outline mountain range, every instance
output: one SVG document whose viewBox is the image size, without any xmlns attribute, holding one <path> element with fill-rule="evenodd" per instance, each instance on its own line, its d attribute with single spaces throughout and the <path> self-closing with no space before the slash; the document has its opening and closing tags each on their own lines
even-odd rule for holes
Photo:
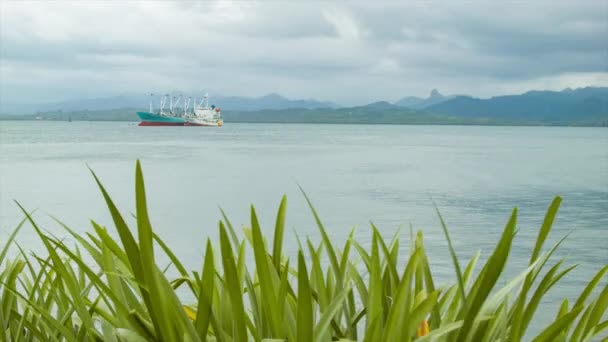
<svg viewBox="0 0 608 342">
<path fill-rule="evenodd" d="M 558 91 L 531 91 L 518 95 L 499 96 L 483 99 L 460 95 L 445 96 L 434 89 L 428 98 L 405 97 L 394 103 L 383 101 L 374 102 L 364 106 L 340 107 L 332 103 L 315 100 L 292 100 L 276 94 L 271 94 L 256 98 L 217 96 L 210 103 L 219 104 L 226 121 L 257 122 L 312 122 L 335 123 L 436 124 L 502 124 L 525 125 L 565 125 L 608 126 L 608 87 L 588 87 Z M 20 117 L 25 119 L 40 116 L 53 120 L 63 120 L 69 117 L 75 120 L 118 120 L 137 121 L 135 110 L 145 109 L 151 97 L 147 96 L 120 96 L 111 98 L 73 101 L 50 105 L 37 110 L 37 114 Z"/>
<path fill-rule="evenodd" d="M 572 121 L 586 121 L 605 120 L 608 114 L 608 87 L 587 87 L 573 90 L 569 88 L 559 92 L 551 91 L 530 91 L 520 95 L 499 96 L 488 99 L 480 99 L 467 96 L 460 96 L 426 107 L 425 110 L 433 113 L 457 116 L 465 118 L 476 118 L 499 119 L 513 121 L 565 123 Z"/>
<path fill-rule="evenodd" d="M 453 98 L 457 97 L 457 95 L 445 96 L 440 93 L 437 89 L 433 89 L 430 94 L 429 98 L 422 98 L 413 96 L 409 96 L 405 97 L 394 103 L 395 105 L 408 108 L 415 109 L 423 109 L 439 103 L 444 102 Z"/>
<path fill-rule="evenodd" d="M 262 111 L 256 112 L 226 112 L 226 119 L 235 121 L 298 122 L 353 123 L 414 124 L 470 124 L 509 125 L 547 125 L 608 126 L 608 87 L 588 87 L 576 89 L 566 89 L 562 91 L 530 91 L 520 95 L 499 96 L 486 99 L 480 99 L 467 96 L 444 96 L 434 89 L 428 98 L 412 101 L 412 96 L 393 103 L 381 101 L 362 106 L 321 110 Z M 403 105 L 409 101 L 410 107 Z"/>
<path fill-rule="evenodd" d="M 140 95 L 121 95 L 112 97 L 83 99 L 79 99 L 54 103 L 33 104 L 29 103 L 8 103 L 0 102 L 0 114 L 32 114 L 36 112 L 62 111 L 66 112 L 87 110 L 90 111 L 104 111 L 129 108 L 142 110 L 148 108 L 151 98 L 153 106 L 157 109 L 159 105 L 160 96 Z M 335 103 L 320 101 L 314 99 L 298 100 L 292 100 L 277 94 L 273 93 L 259 97 L 217 96 L 209 98 L 210 104 L 220 105 L 222 110 L 250 111 L 263 110 L 277 110 L 295 108 L 313 109 L 324 108 L 334 108 L 338 107 Z M 198 97 L 199 102 L 202 97 Z M 173 94 L 179 94 L 177 91 Z"/>
</svg>

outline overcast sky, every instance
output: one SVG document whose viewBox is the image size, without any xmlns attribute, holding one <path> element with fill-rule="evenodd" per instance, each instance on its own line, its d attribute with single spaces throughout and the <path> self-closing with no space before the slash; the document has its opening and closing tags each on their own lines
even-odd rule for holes
<svg viewBox="0 0 608 342">
<path fill-rule="evenodd" d="M 104 1 L 20 1 L 2 0 L 0 4 L 0 97 L 5 102 L 43 101 L 179 90 L 228 95 L 258 96 L 274 92 L 293 98 L 315 98 L 347 105 L 382 100 L 395 101 L 407 95 L 426 96 L 435 87 L 445 94 L 468 94 L 480 97 L 524 92 L 530 89 L 560 90 L 567 87 L 608 86 L 608 1 L 456 1 L 452 2 L 428 1 L 302 2 L 288 1 L 234 2 Z"/>
</svg>

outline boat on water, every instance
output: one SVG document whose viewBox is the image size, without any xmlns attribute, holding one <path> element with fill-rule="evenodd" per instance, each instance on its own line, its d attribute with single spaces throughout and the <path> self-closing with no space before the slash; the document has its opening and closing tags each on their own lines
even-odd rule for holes
<svg viewBox="0 0 608 342">
<path fill-rule="evenodd" d="M 192 110 L 189 105 L 193 99 L 190 97 L 186 98 L 182 96 L 177 97 L 166 94 L 161 97 L 158 112 L 154 112 L 152 102 L 150 102 L 150 109 L 146 112 L 136 112 L 141 121 L 138 126 L 206 126 L 219 127 L 223 125 L 223 121 L 220 109 L 214 105 L 209 106 L 208 97 L 207 93 L 199 103 L 194 98 Z M 169 109 L 165 110 L 166 103 L 169 98 Z M 179 104 L 183 99 L 183 105 L 180 109 Z"/>
<path fill-rule="evenodd" d="M 208 99 L 208 94 L 205 95 L 199 104 L 197 105 L 195 100 L 194 107 L 192 113 L 187 113 L 184 115 L 185 121 L 185 126 L 206 126 L 219 127 L 223 125 L 223 120 L 221 116 L 221 112 L 219 108 L 214 105 L 209 106 Z"/>
</svg>

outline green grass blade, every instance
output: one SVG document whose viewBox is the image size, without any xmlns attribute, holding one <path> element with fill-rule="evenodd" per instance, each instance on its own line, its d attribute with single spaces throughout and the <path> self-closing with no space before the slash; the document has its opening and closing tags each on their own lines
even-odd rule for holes
<svg viewBox="0 0 608 342">
<path fill-rule="evenodd" d="M 328 329 L 330 328 L 331 321 L 333 320 L 341 308 L 347 296 L 348 289 L 346 289 L 341 291 L 334 297 L 332 301 L 329 305 L 326 310 L 321 313 L 321 316 L 314 329 L 314 341 L 318 341 L 324 336 L 329 333 Z"/>
<path fill-rule="evenodd" d="M 573 306 L 578 306 L 583 305 L 592 292 L 599 283 L 608 272 L 608 265 L 605 265 L 596 273 L 592 279 L 587 285 Z"/>
<path fill-rule="evenodd" d="M 274 270 L 270 270 L 269 259 L 260 227 L 255 210 L 252 205 L 251 210 L 252 233 L 254 256 L 257 269 L 259 276 L 260 288 L 262 292 L 262 301 L 269 307 L 264 309 L 272 329 L 273 337 L 281 337 L 281 321 L 282 313 L 278 311 L 279 306 L 276 297 L 279 285 L 274 282 L 276 275 L 271 273 Z"/>
<path fill-rule="evenodd" d="M 233 245 L 234 248 L 238 248 L 240 241 L 231 223 L 223 209 L 220 208 L 220 211 L 231 238 Z"/>
<path fill-rule="evenodd" d="M 140 257 L 140 264 L 142 267 L 143 278 L 140 280 L 145 286 L 150 295 L 148 309 L 159 334 L 162 339 L 170 341 L 178 339 L 173 324 L 176 320 L 170 316 L 171 310 L 170 304 L 166 297 L 161 291 L 161 286 L 158 279 L 159 275 L 155 262 L 152 229 L 147 210 L 144 181 L 139 159 L 136 164 L 135 183 L 136 207 Z"/>
<path fill-rule="evenodd" d="M 559 209 L 562 200 L 560 196 L 555 197 L 547 211 L 543 223 L 539 232 L 533 252 L 530 261 L 531 265 L 537 258 L 547 237 L 549 234 L 555 218 Z"/>
<path fill-rule="evenodd" d="M 574 321 L 584 307 L 580 306 L 579 307 L 573 308 L 573 310 L 557 319 L 547 327 L 538 335 L 531 342 L 546 342 L 552 341 L 565 329 L 566 329 L 570 322 Z"/>
<path fill-rule="evenodd" d="M 408 261 L 407 265 L 398 287 L 389 312 L 383 334 L 383 340 L 388 341 L 404 341 L 404 339 L 409 339 L 409 336 L 403 336 L 404 330 L 404 322 L 409 322 L 410 318 L 410 311 L 413 301 L 411 290 L 411 286 L 415 271 L 418 266 L 421 250 L 416 248 Z"/>
<path fill-rule="evenodd" d="M 440 221 L 442 229 L 447 240 L 448 246 L 454 267 L 458 283 L 458 287 L 463 301 L 466 301 L 466 291 L 463 279 L 461 268 L 454 248 L 447 227 L 439 210 L 436 204 L 433 202 L 435 209 Z"/>
<path fill-rule="evenodd" d="M 298 255 L 298 291 L 297 308 L 298 306 L 297 315 L 297 342 L 306 342 L 313 341 L 313 312 L 312 297 L 306 265 L 302 251 L 300 251 Z"/>
<path fill-rule="evenodd" d="M 205 257 L 204 258 L 204 266 L 203 266 L 201 282 L 199 289 L 197 313 L 195 322 L 195 326 L 202 341 L 206 341 L 207 334 L 212 311 L 212 304 L 214 288 L 214 279 L 215 273 L 213 249 L 210 240 L 207 240 Z"/>
<path fill-rule="evenodd" d="M 78 342 L 78 340 L 71 330 L 65 327 L 59 320 L 52 316 L 47 307 L 41 306 L 30 300 L 18 292 L 14 291 L 9 288 L 8 291 L 10 291 L 15 295 L 19 297 L 25 303 L 43 318 L 44 322 L 48 323 L 49 328 L 53 328 L 55 332 L 61 334 L 61 337 L 68 341 L 73 342 Z"/>
<path fill-rule="evenodd" d="M 382 333 L 382 328 L 384 325 L 383 312 L 384 310 L 383 305 L 385 297 L 381 281 L 381 273 L 378 247 L 377 234 L 373 234 L 372 239 L 371 254 L 369 270 L 368 301 L 366 323 L 366 328 L 372 332 Z M 381 335 L 369 335 L 365 338 L 369 338 L 373 340 L 379 340 Z M 372 328 L 372 324 L 375 324 L 378 330 Z"/>
<path fill-rule="evenodd" d="M 135 276 L 139 281 L 143 283 L 143 274 L 139 249 L 135 240 L 122 216 L 98 178 L 94 172 L 90 170 L 105 200 L 123 245 L 129 260 Z"/>
<path fill-rule="evenodd" d="M 94 324 L 91 316 L 86 308 L 86 304 L 80 294 L 80 289 L 76 279 L 69 273 L 60 257 L 52 246 L 47 237 L 43 233 L 25 209 L 17 202 L 16 202 L 19 207 L 32 225 L 45 246 L 48 252 L 51 257 L 53 268 L 61 277 L 66 289 L 72 298 L 74 307 L 87 330 L 94 331 Z"/>
<path fill-rule="evenodd" d="M 166 244 L 157 234 L 153 233 L 153 239 L 154 239 L 169 258 L 178 271 L 181 275 L 181 276 L 186 277 L 188 276 L 188 272 L 184 266 L 173 252 Z"/>
<path fill-rule="evenodd" d="M 399 281 L 399 276 L 397 270 L 397 260 L 392 258 L 392 256 L 385 242 L 382 238 L 376 226 L 371 222 L 372 230 L 373 234 L 377 234 L 377 241 L 384 255 L 385 260 L 387 268 L 391 277 L 395 284 Z"/>
<path fill-rule="evenodd" d="M 482 270 L 478 279 L 475 283 L 469 297 L 466 302 L 463 326 L 457 339 L 463 342 L 468 335 L 479 312 L 483 304 L 493 288 L 503 270 L 510 251 L 515 232 L 517 209 L 515 208 L 493 253 Z"/>
<path fill-rule="evenodd" d="M 337 256 L 332 243 L 311 201 L 307 195 L 300 186 L 300 189 L 305 198 L 308 205 L 314 217 L 322 237 L 325 248 L 327 250 L 330 263 L 334 270 L 339 270 L 339 264 Z M 343 280 L 341 275 L 337 272 L 336 283 L 336 289 L 341 290 L 343 285 Z"/>
<path fill-rule="evenodd" d="M 542 225 L 537 237 L 534 249 L 529 262 L 530 265 L 534 263 L 538 257 L 543 245 L 551 230 L 552 225 L 562 200 L 560 196 L 556 196 L 547 211 Z M 511 334 L 511 341 L 518 341 L 525 332 L 525 327 L 522 332 L 522 321 L 523 323 L 522 315 L 524 314 L 524 310 L 527 294 L 534 280 L 534 276 L 531 274 L 526 277 L 517 303 L 516 303 Z M 542 268 L 543 265 L 539 266 Z"/>
<path fill-rule="evenodd" d="M 220 239 L 222 259 L 226 280 L 226 284 L 229 295 L 233 318 L 232 324 L 233 328 L 233 334 L 232 339 L 236 342 L 243 342 L 247 341 L 246 320 L 241 289 L 240 283 L 238 278 L 234 256 L 232 250 L 230 241 L 225 228 L 222 222 L 220 222 Z"/>
<path fill-rule="evenodd" d="M 460 321 L 449 323 L 444 325 L 439 328 L 432 331 L 427 335 L 420 338 L 416 339 L 416 342 L 425 342 L 440 341 L 442 337 L 446 336 L 451 333 L 456 331 L 462 327 L 463 322 Z"/>
<path fill-rule="evenodd" d="M 524 335 L 543 297 L 551 288 L 556 282 L 572 270 L 575 266 L 569 267 L 558 273 L 557 272 L 563 261 L 560 261 L 550 269 L 540 282 L 536 290 L 525 308 L 522 320 L 521 319 L 522 325 L 521 334 Z"/>
<path fill-rule="evenodd" d="M 405 324 L 405 330 L 403 334 L 407 339 L 415 334 L 417 329 L 421 322 L 429 316 L 438 299 L 438 292 L 432 292 L 432 293 L 417 306 L 416 306 L 408 316 L 407 324 Z"/>
<path fill-rule="evenodd" d="M 24 224 L 26 222 L 27 222 L 33 213 L 32 211 L 31 213 L 27 213 L 25 218 L 23 218 L 12 232 L 8 238 L 4 243 L 4 246 L 0 252 L 0 265 L 2 265 L 9 248 L 14 240 L 16 236 Z"/>
<path fill-rule="evenodd" d="M 589 332 L 593 332 L 597 325 L 605 314 L 608 307 L 608 283 L 604 288 L 599 295 L 597 300 L 592 310 L 584 329 L 584 335 L 587 336 Z"/>
<path fill-rule="evenodd" d="M 597 325 L 594 331 L 592 336 L 598 335 L 608 328 L 608 320 L 605 320 Z"/>
<path fill-rule="evenodd" d="M 285 219 L 287 204 L 287 199 L 285 195 L 284 195 L 281 200 L 279 208 L 276 219 L 274 238 L 273 247 L 273 260 L 274 266 L 276 270 L 280 270 L 280 266 L 282 253 L 283 240 L 285 223 Z"/>
</svg>

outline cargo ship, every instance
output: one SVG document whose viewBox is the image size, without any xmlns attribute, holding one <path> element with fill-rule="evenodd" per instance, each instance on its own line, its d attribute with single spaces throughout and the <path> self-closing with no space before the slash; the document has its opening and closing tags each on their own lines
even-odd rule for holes
<svg viewBox="0 0 608 342">
<path fill-rule="evenodd" d="M 166 94 L 161 97 L 159 109 L 156 113 L 153 110 L 152 100 L 148 112 L 136 112 L 141 121 L 138 126 L 206 126 L 219 127 L 223 125 L 220 109 L 214 105 L 209 106 L 207 93 L 199 103 L 194 99 L 192 108 L 190 111 L 190 104 L 193 99 L 189 96 L 187 99 L 182 96 L 177 97 Z M 167 103 L 169 98 L 169 109 L 165 110 Z M 179 105 L 183 99 L 183 105 L 180 110 Z"/>
</svg>

